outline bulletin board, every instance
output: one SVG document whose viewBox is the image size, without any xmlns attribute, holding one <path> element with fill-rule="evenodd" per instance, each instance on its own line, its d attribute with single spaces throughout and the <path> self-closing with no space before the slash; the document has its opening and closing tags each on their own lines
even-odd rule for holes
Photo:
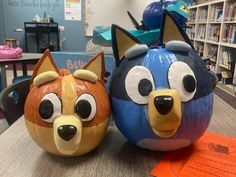
<svg viewBox="0 0 236 177">
<path fill-rule="evenodd" d="M 127 10 L 131 12 L 131 13 L 140 24 L 142 17 L 143 12 L 146 7 L 147 6 L 151 3 L 156 1 L 158 0 L 84 0 L 85 6 L 84 4 L 85 10 L 84 9 L 85 25 L 85 35 L 88 36 L 92 36 L 94 26 L 111 26 L 111 24 L 116 24 L 126 29 L 134 29 L 134 27 L 132 23 L 127 14 Z"/>
</svg>

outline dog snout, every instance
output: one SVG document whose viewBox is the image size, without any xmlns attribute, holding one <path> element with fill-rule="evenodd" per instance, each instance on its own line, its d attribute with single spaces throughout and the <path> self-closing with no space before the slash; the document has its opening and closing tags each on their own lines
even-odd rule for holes
<svg viewBox="0 0 236 177">
<path fill-rule="evenodd" d="M 71 125 L 63 125 L 59 127 L 58 127 L 57 131 L 59 136 L 64 140 L 67 141 L 71 140 L 75 135 L 77 131 L 77 128 L 75 126 Z"/>
<path fill-rule="evenodd" d="M 154 104 L 156 109 L 160 114 L 164 115 L 168 114 L 171 110 L 174 104 L 174 100 L 172 96 L 156 96 L 154 99 Z"/>
</svg>

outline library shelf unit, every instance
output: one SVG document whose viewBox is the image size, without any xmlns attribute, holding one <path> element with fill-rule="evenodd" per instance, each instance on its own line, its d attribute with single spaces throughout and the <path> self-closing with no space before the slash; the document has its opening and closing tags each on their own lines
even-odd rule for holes
<svg viewBox="0 0 236 177">
<path fill-rule="evenodd" d="M 235 65 L 236 57 L 236 0 L 209 0 L 206 2 L 195 5 L 189 7 L 189 18 L 188 25 L 193 28 L 187 29 L 187 33 L 193 43 L 196 50 L 202 58 L 206 60 L 207 68 L 219 76 L 219 83 L 217 86 L 217 88 L 222 90 L 233 97 L 235 104 L 234 106 L 236 110 L 236 69 Z"/>
</svg>

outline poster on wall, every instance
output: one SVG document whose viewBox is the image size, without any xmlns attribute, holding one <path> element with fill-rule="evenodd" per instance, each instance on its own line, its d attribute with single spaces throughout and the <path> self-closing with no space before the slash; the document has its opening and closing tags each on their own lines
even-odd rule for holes
<svg viewBox="0 0 236 177">
<path fill-rule="evenodd" d="M 72 20 L 81 21 L 81 0 L 64 0 L 64 6 L 65 20 Z"/>
</svg>

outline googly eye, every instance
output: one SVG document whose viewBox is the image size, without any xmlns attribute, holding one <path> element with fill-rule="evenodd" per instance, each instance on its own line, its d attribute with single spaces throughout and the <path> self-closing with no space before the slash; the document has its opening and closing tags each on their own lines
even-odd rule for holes
<svg viewBox="0 0 236 177">
<path fill-rule="evenodd" d="M 89 94 L 81 94 L 77 99 L 75 103 L 75 113 L 80 117 L 82 121 L 90 121 L 95 117 L 96 113 L 96 102 L 93 96 Z"/>
<path fill-rule="evenodd" d="M 171 89 L 173 89 L 177 90 L 180 94 L 180 95 L 182 102 L 186 102 L 193 98 L 195 94 L 197 86 L 197 84 L 195 76 L 192 70 L 186 63 L 180 61 L 176 61 L 178 62 L 174 62 L 169 68 L 168 75 L 169 84 Z"/>
<path fill-rule="evenodd" d="M 125 87 L 127 94 L 130 98 L 133 101 L 138 104 L 147 104 L 148 102 L 148 97 L 150 93 L 155 87 L 154 88 L 154 83 L 152 75 L 148 69 L 146 67 L 142 66 L 136 66 L 132 68 L 128 73 L 125 80 Z"/>
<path fill-rule="evenodd" d="M 46 95 L 45 95 L 42 99 L 39 106 L 39 115 L 41 116 L 42 120 L 48 123 L 52 123 L 53 122 L 55 118 L 59 117 L 61 114 L 61 108 L 62 106 L 61 101 L 55 93 L 50 93 Z"/>
</svg>

